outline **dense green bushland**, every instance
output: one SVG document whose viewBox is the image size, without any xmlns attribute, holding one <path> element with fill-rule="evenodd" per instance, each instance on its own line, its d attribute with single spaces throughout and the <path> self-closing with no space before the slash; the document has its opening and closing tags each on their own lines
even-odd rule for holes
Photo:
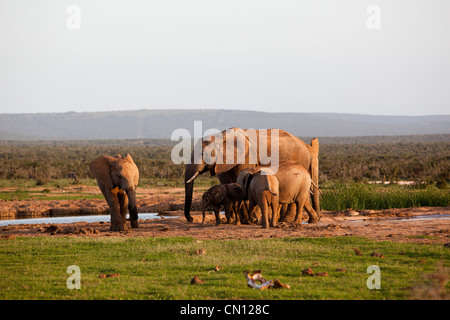
<svg viewBox="0 0 450 320">
<path fill-rule="evenodd" d="M 32 179 L 46 182 L 52 179 L 61 179 L 66 177 L 68 173 L 75 172 L 79 178 L 90 178 L 88 163 L 101 154 L 113 155 L 130 153 L 140 169 L 141 178 L 148 179 L 166 179 L 183 180 L 184 165 L 175 165 L 171 160 L 171 152 L 173 143 L 161 141 L 129 140 L 105 142 L 98 141 L 89 143 L 85 141 L 67 143 L 45 142 L 41 144 L 33 143 L 6 143 L 0 144 L 0 179 Z M 326 144 L 322 143 L 320 149 L 320 182 L 328 180 L 346 182 L 376 180 L 390 181 L 397 180 L 410 180 L 420 182 L 435 183 L 450 180 L 450 141 L 434 142 L 364 143 L 354 144 L 337 143 Z"/>
</svg>

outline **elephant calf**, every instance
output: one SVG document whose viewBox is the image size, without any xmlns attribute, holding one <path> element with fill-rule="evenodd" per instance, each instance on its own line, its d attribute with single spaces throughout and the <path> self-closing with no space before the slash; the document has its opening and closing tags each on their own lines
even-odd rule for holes
<svg viewBox="0 0 450 320">
<path fill-rule="evenodd" d="M 131 227 L 138 228 L 138 216 L 136 202 L 136 189 L 139 178 L 139 170 L 131 157 L 128 153 L 125 157 L 118 155 L 114 157 L 103 155 L 91 162 L 89 166 L 91 174 L 96 178 L 98 185 L 106 200 L 109 206 L 111 218 L 111 231 L 122 231 L 126 229 L 126 219 L 127 209 L 129 210 Z"/>
<path fill-rule="evenodd" d="M 251 169 L 246 169 L 242 171 L 238 177 L 238 184 L 242 186 L 245 198 L 249 200 L 249 205 L 248 212 L 251 217 L 254 211 L 257 204 L 261 210 L 262 228 L 269 228 L 269 211 L 272 211 L 272 217 L 274 212 L 277 213 L 279 204 L 279 184 L 277 179 L 270 169 L 266 168 L 262 168 L 257 170 Z"/>
<path fill-rule="evenodd" d="M 220 213 L 220 207 L 224 206 L 225 211 L 225 215 L 227 219 L 227 223 L 230 223 L 233 216 L 235 219 L 235 224 L 240 224 L 240 219 L 238 211 L 239 208 L 242 203 L 244 195 L 242 190 L 239 184 L 235 183 L 226 184 L 216 185 L 207 190 L 203 195 L 201 203 L 202 207 L 202 225 L 204 224 L 205 218 L 205 212 L 208 207 L 213 207 L 216 219 L 216 225 L 221 224 Z"/>
</svg>

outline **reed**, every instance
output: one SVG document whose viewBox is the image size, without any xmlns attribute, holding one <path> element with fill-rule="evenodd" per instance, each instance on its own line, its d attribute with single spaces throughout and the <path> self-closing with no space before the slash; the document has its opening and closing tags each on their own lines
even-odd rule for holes
<svg viewBox="0 0 450 320">
<path fill-rule="evenodd" d="M 429 206 L 444 207 L 450 205 L 450 191 L 447 189 L 439 189 L 434 186 L 428 186 L 422 189 L 412 186 L 400 186 L 396 185 L 382 186 L 373 185 L 361 183 L 336 183 L 323 189 L 323 195 L 321 201 L 321 207 L 325 210 L 333 211 L 338 210 L 344 210 L 350 208 L 358 210 L 362 210 L 371 209 L 375 210 L 395 208 L 403 208 Z"/>
</svg>

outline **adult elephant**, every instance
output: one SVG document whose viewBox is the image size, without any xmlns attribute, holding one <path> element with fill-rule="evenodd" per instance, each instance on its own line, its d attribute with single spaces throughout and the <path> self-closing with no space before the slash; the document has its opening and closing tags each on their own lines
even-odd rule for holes
<svg viewBox="0 0 450 320">
<path fill-rule="evenodd" d="M 126 229 L 126 219 L 127 209 L 129 210 L 131 227 L 138 228 L 138 216 L 136 202 L 136 189 L 139 178 L 139 171 L 131 156 L 128 154 L 124 157 L 119 155 L 114 157 L 103 155 L 97 158 L 89 164 L 91 174 L 96 178 L 98 185 L 108 204 L 110 210 L 111 220 L 111 231 L 122 231 Z"/>
<path fill-rule="evenodd" d="M 195 146 L 191 156 L 191 162 L 185 166 L 185 204 L 184 213 L 187 221 L 191 222 L 194 220 L 190 214 L 193 193 L 194 181 L 197 176 L 209 171 L 212 175 L 217 175 L 221 184 L 233 183 L 236 182 L 240 172 L 246 168 L 260 166 L 268 166 L 268 150 L 272 150 L 272 144 L 277 143 L 278 149 L 278 163 L 291 160 L 301 164 L 310 174 L 313 182 L 318 186 L 318 180 L 319 172 L 318 165 L 319 143 L 318 139 L 314 138 L 309 145 L 293 135 L 285 131 L 277 129 L 259 130 L 255 130 L 235 128 L 231 128 L 223 131 L 217 136 L 222 138 L 220 140 L 210 136 L 205 137 Z M 239 140 L 245 142 L 245 148 L 233 148 L 234 160 L 237 160 L 239 155 L 244 155 L 246 161 L 224 161 L 228 143 L 229 146 L 235 146 Z M 319 214 L 320 210 L 319 193 L 318 189 L 314 188 L 312 190 L 313 209 Z M 196 153 L 196 148 L 201 150 L 202 155 L 208 153 L 207 162 L 204 156 L 199 157 Z M 265 145 L 260 143 L 260 138 L 266 136 Z M 254 139 L 255 134 L 259 139 Z M 232 136 L 228 133 L 232 131 Z M 272 137 L 277 137 L 277 139 L 272 139 Z"/>
</svg>

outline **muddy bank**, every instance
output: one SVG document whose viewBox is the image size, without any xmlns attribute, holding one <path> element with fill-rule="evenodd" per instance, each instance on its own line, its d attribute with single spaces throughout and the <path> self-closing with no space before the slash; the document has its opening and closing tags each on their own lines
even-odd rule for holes
<svg viewBox="0 0 450 320">
<path fill-rule="evenodd" d="M 305 224 L 299 228 L 295 228 L 288 222 L 280 223 L 276 228 L 262 229 L 260 225 L 237 225 L 223 224 L 216 226 L 214 215 L 208 213 L 205 225 L 201 227 L 201 214 L 197 211 L 192 212 L 194 221 L 189 224 L 184 217 L 170 218 L 164 218 L 156 220 L 139 220 L 140 228 L 121 232 L 109 232 L 110 222 L 98 222 L 92 223 L 82 222 L 67 224 L 42 224 L 12 225 L 0 227 L 0 232 L 2 240 L 10 240 L 19 237 L 49 236 L 53 237 L 64 236 L 87 237 L 165 237 L 193 237 L 199 239 L 215 239 L 219 240 L 234 239 L 257 239 L 295 237 L 326 237 L 359 236 L 384 241 L 427 243 L 436 243 L 445 244 L 450 242 L 450 219 L 409 220 L 391 219 L 419 216 L 450 215 L 450 208 L 415 208 L 368 211 L 345 211 L 323 212 L 321 221 L 314 224 Z"/>
</svg>

